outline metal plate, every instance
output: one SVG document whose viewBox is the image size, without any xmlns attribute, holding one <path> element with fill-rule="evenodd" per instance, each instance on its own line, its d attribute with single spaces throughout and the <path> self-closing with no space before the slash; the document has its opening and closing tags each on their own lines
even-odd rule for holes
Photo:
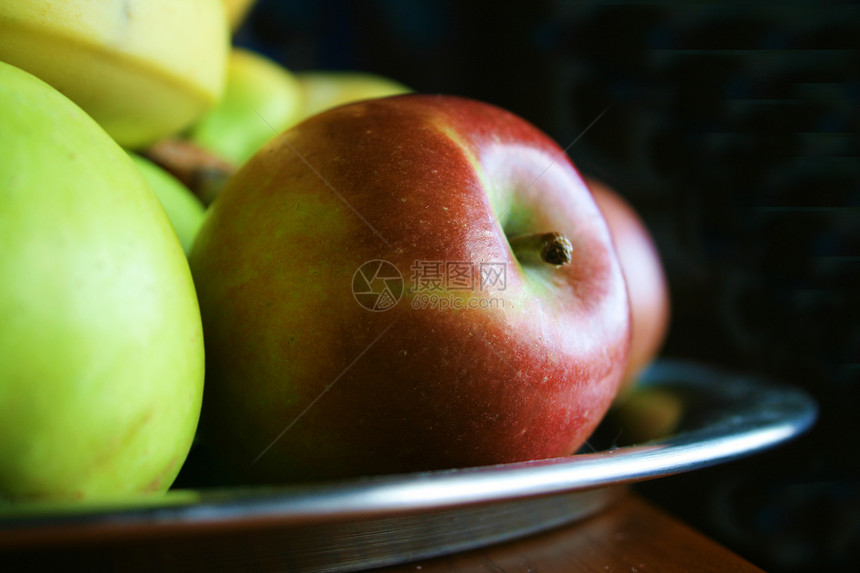
<svg viewBox="0 0 860 573">
<path fill-rule="evenodd" d="M 20 504 L 0 506 L 0 550 L 29 558 L 59 556 L 71 551 L 81 559 L 90 549 L 133 556 L 143 569 L 167 569 L 189 557 L 198 566 L 211 570 L 270 568 L 294 571 L 346 571 L 405 562 L 499 542 L 574 521 L 608 506 L 622 484 L 694 470 L 754 453 L 786 441 L 809 428 L 816 417 L 816 405 L 805 393 L 785 386 L 692 363 L 660 361 L 651 367 L 637 387 L 640 393 L 656 389 L 677 399 L 681 407 L 677 429 L 667 436 L 632 446 L 612 447 L 559 459 L 404 475 L 375 477 L 339 483 L 267 488 L 176 490 L 165 496 L 125 499 L 99 505 Z M 613 428 L 608 418 L 598 435 L 618 436 L 625 428 Z"/>
</svg>

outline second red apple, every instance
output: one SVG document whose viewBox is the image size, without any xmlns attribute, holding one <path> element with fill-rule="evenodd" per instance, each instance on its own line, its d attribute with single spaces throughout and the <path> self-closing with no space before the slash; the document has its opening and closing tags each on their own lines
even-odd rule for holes
<svg viewBox="0 0 860 573">
<path fill-rule="evenodd" d="M 657 247 L 648 229 L 632 205 L 614 190 L 597 179 L 587 177 L 586 181 L 609 227 L 626 280 L 630 302 L 632 335 L 627 365 L 618 397 L 625 395 L 634 385 L 641 371 L 651 363 L 658 354 L 668 331 L 670 316 L 670 301 L 668 284 Z"/>
</svg>

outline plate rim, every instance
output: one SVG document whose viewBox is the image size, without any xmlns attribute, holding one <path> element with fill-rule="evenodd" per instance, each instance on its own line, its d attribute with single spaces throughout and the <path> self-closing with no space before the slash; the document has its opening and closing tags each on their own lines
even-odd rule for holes
<svg viewBox="0 0 860 573">
<path fill-rule="evenodd" d="M 277 526 L 290 527 L 348 520 L 361 520 L 442 510 L 602 488 L 672 475 L 722 463 L 781 444 L 810 429 L 817 417 L 817 405 L 805 391 L 758 377 L 692 361 L 660 359 L 647 370 L 637 387 L 643 389 L 671 381 L 708 391 L 733 403 L 738 411 L 729 411 L 699 428 L 686 429 L 649 442 L 560 458 L 497 465 L 361 478 L 332 483 L 174 491 L 139 507 L 94 507 L 93 511 L 60 512 L 37 514 L 10 513 L 0 505 L 0 548 L 40 545 L 65 536 L 81 540 L 94 536 L 172 535 L 181 532 Z M 742 398 L 728 396 L 732 393 L 747 394 Z"/>
</svg>

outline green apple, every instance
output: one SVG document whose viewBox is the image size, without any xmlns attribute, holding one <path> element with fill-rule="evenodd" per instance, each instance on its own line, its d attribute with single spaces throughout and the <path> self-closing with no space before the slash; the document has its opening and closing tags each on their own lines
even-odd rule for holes
<svg viewBox="0 0 860 573">
<path fill-rule="evenodd" d="M 391 96 L 411 92 L 409 88 L 398 82 L 383 76 L 362 72 L 338 71 L 308 71 L 296 73 L 303 95 L 303 106 L 301 112 L 301 118 L 306 118 L 320 112 L 337 106 L 362 100 Z"/>
<path fill-rule="evenodd" d="M 198 286 L 206 342 L 208 375 L 200 441 L 246 479 L 272 483 L 496 464 L 570 455 L 586 440 L 611 405 L 625 366 L 630 333 L 628 300 L 622 272 L 604 219 L 576 169 L 553 140 L 522 119 L 493 106 L 461 98 L 410 94 L 349 104 L 314 115 L 269 143 L 230 179 L 211 207 L 188 259 Z"/>
<path fill-rule="evenodd" d="M 302 95 L 297 81 L 291 72 L 277 63 L 254 52 L 234 47 L 229 57 L 225 93 L 214 108 L 191 128 L 189 138 L 194 142 L 236 165 L 241 165 L 263 145 L 298 119 Z"/>
<path fill-rule="evenodd" d="M 145 158 L 135 153 L 129 153 L 132 159 L 155 193 L 165 210 L 185 252 L 188 253 L 205 216 L 206 209 L 202 202 L 189 190 L 167 171 Z"/>
<path fill-rule="evenodd" d="M 624 431 L 619 438 L 625 445 L 642 443 L 670 435 L 679 427 L 685 408 L 682 397 L 669 389 L 657 387 L 638 387 L 628 389 L 616 400 L 610 413 L 613 422 Z"/>
<path fill-rule="evenodd" d="M 0 496 L 12 499 L 91 499 L 167 490 L 181 467 L 194 437 L 202 400 L 203 366 L 202 330 L 196 296 L 186 258 L 162 206 L 128 156 L 91 117 L 49 85 L 21 70 L 0 62 L 0 149 L 0 363 Z"/>
</svg>

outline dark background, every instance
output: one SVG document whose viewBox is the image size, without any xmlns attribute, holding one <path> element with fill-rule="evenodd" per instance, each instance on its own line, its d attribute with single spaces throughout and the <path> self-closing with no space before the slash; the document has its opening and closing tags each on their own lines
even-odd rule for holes
<svg viewBox="0 0 860 573">
<path fill-rule="evenodd" d="M 768 571 L 860 571 L 856 542 L 860 540 L 858 375 L 860 371 L 860 138 L 860 6 L 839 2 L 708 3 L 704 2 L 620 2 L 381 0 L 261 0 L 235 41 L 261 51 L 293 70 L 338 69 L 371 71 L 398 80 L 420 92 L 460 94 L 503 106 L 531 121 L 566 147 L 605 109 L 606 113 L 568 152 L 579 168 L 616 188 L 639 210 L 658 242 L 670 281 L 674 316 L 663 356 L 692 359 L 766 376 L 808 390 L 821 406 L 816 428 L 794 442 L 752 458 L 639 485 L 640 491 Z"/>
</svg>

